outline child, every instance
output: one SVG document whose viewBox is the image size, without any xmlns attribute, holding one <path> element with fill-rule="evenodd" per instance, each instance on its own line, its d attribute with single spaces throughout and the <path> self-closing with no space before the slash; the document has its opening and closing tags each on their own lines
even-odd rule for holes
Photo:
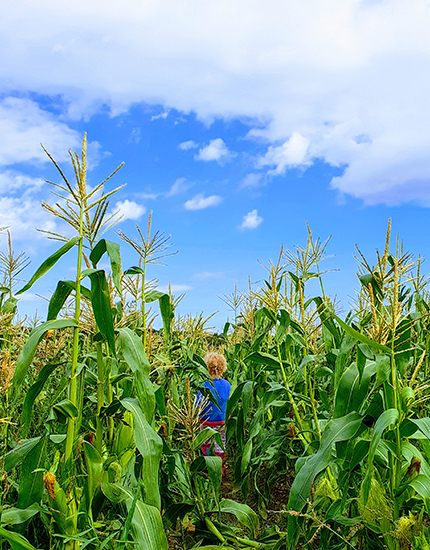
<svg viewBox="0 0 430 550">
<path fill-rule="evenodd" d="M 227 370 L 227 366 L 225 357 L 217 353 L 206 353 L 204 360 L 208 368 L 212 381 L 205 381 L 202 385 L 211 391 L 219 408 L 211 402 L 204 411 L 201 422 L 202 427 L 208 426 L 217 430 L 220 434 L 224 449 L 226 440 L 225 433 L 225 424 L 226 406 L 231 388 L 231 384 L 222 378 L 223 373 Z M 224 474 L 225 451 L 215 442 L 215 455 L 222 457 L 223 469 Z M 209 455 L 210 441 L 206 441 L 201 448 L 204 455 Z M 200 391 L 197 399 L 203 398 Z"/>
</svg>

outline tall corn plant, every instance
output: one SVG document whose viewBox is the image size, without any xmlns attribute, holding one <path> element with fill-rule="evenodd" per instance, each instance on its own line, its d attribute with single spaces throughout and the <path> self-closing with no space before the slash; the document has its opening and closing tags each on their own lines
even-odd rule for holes
<svg viewBox="0 0 430 550">
<path fill-rule="evenodd" d="M 78 250 L 76 279 L 72 281 L 60 281 L 49 303 L 47 321 L 33 330 L 19 358 L 12 384 L 15 396 L 23 384 L 39 340 L 48 330 L 69 327 L 74 328 L 72 345 L 68 398 L 53 406 L 57 413 L 68 419 L 64 459 L 58 464 L 53 464 L 43 477 L 49 498 L 55 532 L 65 540 L 64 549 L 73 550 L 80 545 L 78 531 L 89 525 L 94 530 L 93 523 L 105 499 L 126 504 L 130 516 L 124 532 L 132 531 L 137 542 L 147 549 L 156 550 L 167 548 L 167 541 L 163 530 L 159 508 L 158 469 L 162 447 L 160 439 L 152 427 L 155 402 L 154 391 L 149 379 L 149 366 L 140 339 L 127 328 L 119 329 L 119 351 L 133 374 L 134 385 L 138 399 L 123 399 L 115 404 L 114 413 L 121 407 L 128 426 L 121 426 L 116 435 L 110 430 L 112 457 L 106 458 L 102 426 L 105 387 L 110 385 L 110 376 L 106 379 L 108 355 L 117 355 L 109 286 L 104 271 L 97 269 L 97 263 L 106 252 L 109 256 L 114 286 L 121 299 L 121 275 L 119 246 L 100 237 L 118 220 L 117 216 L 108 214 L 109 197 L 119 189 L 103 194 L 103 185 L 119 168 L 103 182 L 92 190 L 87 189 L 86 135 L 83 140 L 82 157 L 70 152 L 77 185 L 72 185 L 54 159 L 47 153 L 59 172 L 63 181 L 61 185 L 50 182 L 55 188 L 55 193 L 60 199 L 55 206 L 43 205 L 47 211 L 72 226 L 78 235 L 69 240 L 59 233 L 48 233 L 48 237 L 66 243 L 42 264 L 28 283 L 19 293 L 26 291 L 64 255 L 76 246 Z M 80 373 L 79 393 L 77 388 L 82 296 L 89 300 L 99 334 L 95 336 L 97 369 L 97 390 L 96 435 L 94 443 L 81 440 L 78 450 L 83 453 L 85 478 L 83 490 L 75 489 L 76 477 L 71 474 L 79 468 L 79 462 L 72 461 L 77 422 L 82 420 L 83 379 Z M 35 441 L 37 450 L 24 458 L 20 507 L 40 501 L 43 485 L 41 479 L 46 452 L 47 438 L 43 436 Z M 124 485 L 111 489 L 109 468 L 104 466 L 106 460 L 118 469 L 118 482 L 122 471 L 134 457 L 136 446 L 140 452 L 146 477 L 142 476 L 139 482 L 144 484 L 143 499 L 129 492 L 139 488 Z M 28 432 L 31 405 L 52 370 L 48 364 L 42 372 L 44 377 L 31 390 L 32 400 L 24 402 L 23 419 L 27 419 L 22 428 Z M 67 299 L 73 292 L 75 300 L 74 318 L 56 319 Z M 91 280 L 91 289 L 86 288 L 82 283 L 85 276 Z M 27 479 L 36 493 L 26 491 Z M 57 466 L 61 477 L 60 483 L 56 479 Z M 112 400 L 112 391 L 107 388 L 108 399 Z M 104 492 L 100 492 L 102 483 L 106 484 Z M 124 535 L 123 543 L 127 543 L 128 535 Z M 88 268 L 83 270 L 83 260 Z M 133 474 L 134 484 L 139 484 Z"/>
<path fill-rule="evenodd" d="M 138 266 L 134 266 L 125 271 L 125 275 L 136 276 L 136 280 L 135 285 L 130 286 L 130 290 L 134 290 L 135 306 L 137 310 L 139 302 L 140 306 L 142 329 L 142 340 L 145 348 L 146 344 L 148 321 L 147 317 L 146 304 L 163 297 L 164 293 L 154 292 L 154 289 L 158 281 L 148 281 L 147 274 L 147 269 L 148 265 L 164 265 L 161 260 L 166 257 L 176 254 L 178 252 L 170 253 L 166 252 L 170 246 L 170 236 L 168 237 L 158 231 L 153 235 L 151 235 L 152 221 L 152 210 L 148 219 L 147 231 L 145 236 L 136 224 L 136 229 L 140 238 L 129 237 L 121 231 L 117 232 L 121 239 L 131 245 L 138 255 L 139 259 Z M 166 331 L 165 315 L 163 315 L 163 308 L 167 309 L 170 302 L 167 297 L 160 300 L 160 306 L 162 313 Z"/>
<path fill-rule="evenodd" d="M 298 538 L 298 525 L 303 518 L 302 511 L 309 501 L 315 479 L 326 480 L 339 495 L 334 497 L 330 516 L 333 521 L 343 523 L 343 516 L 351 507 L 351 496 L 355 493 L 359 505 L 357 510 L 368 529 L 366 537 L 376 531 L 389 549 L 398 548 L 402 522 L 399 516 L 406 511 L 427 511 L 430 483 L 427 446 L 412 445 L 407 438 L 419 441 L 429 433 L 429 418 L 417 418 L 417 406 L 424 387 L 416 382 L 421 376 L 426 351 L 420 338 L 423 334 L 417 327 L 423 318 L 419 307 L 426 309 L 422 300 L 412 294 L 420 285 L 412 271 L 414 264 L 410 254 L 404 251 L 398 240 L 393 254 L 390 250 L 390 230 L 389 226 L 384 253 L 377 256 L 376 266 L 372 268 L 361 254 L 359 277 L 361 284 L 359 321 L 351 317 L 347 323 L 330 312 L 321 318 L 323 323 L 331 332 L 343 333 L 342 342 L 348 342 L 347 346 L 338 350 L 333 379 L 336 383 L 331 414 L 322 431 L 318 451 L 303 462 L 290 491 L 289 506 L 294 512 L 288 520 L 288 548 L 295 548 Z M 330 478 L 330 467 L 337 472 L 338 484 Z M 381 466 L 377 475 L 374 466 L 376 458 Z"/>
<path fill-rule="evenodd" d="M 121 165 L 101 183 L 89 192 L 87 188 L 87 139 L 85 134 L 83 139 L 82 154 L 80 159 L 77 153 L 69 152 L 76 180 L 75 185 L 71 184 L 58 164 L 48 151 L 44 150 L 57 169 L 62 179 L 62 184 L 47 182 L 55 188 L 54 195 L 61 199 L 53 206 L 43 202 L 42 206 L 48 212 L 72 227 L 78 235 L 69 239 L 58 233 L 44 231 L 49 238 L 66 243 L 42 264 L 30 280 L 17 294 L 25 292 L 63 256 L 73 248 L 77 247 L 77 263 L 76 278 L 74 282 L 60 282 L 49 304 L 48 321 L 36 329 L 39 338 L 50 329 L 73 326 L 73 340 L 69 389 L 69 400 L 74 410 L 77 406 L 77 368 L 79 349 L 79 329 L 81 305 L 81 295 L 83 274 L 82 262 L 85 257 L 84 248 L 88 248 L 92 255 L 96 250 L 95 244 L 106 230 L 119 220 L 117 215 L 107 215 L 109 203 L 108 198 L 124 186 L 120 187 L 106 194 L 103 193 L 104 184 L 120 169 Z M 98 311 L 94 310 L 96 318 L 100 318 L 107 305 L 101 301 L 104 286 L 100 272 L 95 271 L 88 274 L 99 290 L 98 296 L 94 293 L 93 305 L 102 306 Z M 75 295 L 74 319 L 54 321 L 65 301 L 73 290 Z M 22 358 L 21 363 L 18 364 L 13 382 L 17 385 L 21 384 L 36 348 L 32 347 Z M 75 415 L 68 417 L 65 451 L 65 462 L 70 461 L 75 434 Z M 99 328 L 112 346 L 113 340 L 113 330 L 105 330 L 104 326 Z M 37 346 L 38 339 L 33 338 Z"/>
</svg>

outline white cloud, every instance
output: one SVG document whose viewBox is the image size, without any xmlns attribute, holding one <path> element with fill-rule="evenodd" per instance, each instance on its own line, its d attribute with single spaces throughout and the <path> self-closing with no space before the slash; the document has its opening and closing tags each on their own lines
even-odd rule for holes
<svg viewBox="0 0 430 550">
<path fill-rule="evenodd" d="M 19 295 L 19 301 L 26 302 L 36 302 L 41 301 L 41 297 L 36 294 L 34 294 L 30 292 L 24 292 L 23 294 Z M 19 287 L 15 290 L 17 291 Z M 76 268 L 73 269 L 76 271 Z M 20 285 L 23 286 L 25 285 Z"/>
<path fill-rule="evenodd" d="M 44 211 L 41 206 L 40 201 L 27 197 L 10 197 L 0 196 L 1 226 L 9 227 L 13 240 L 24 241 L 28 240 L 30 234 L 32 239 L 27 242 L 31 248 L 31 242 L 35 239 L 45 239 L 42 233 L 35 231 L 35 228 L 53 232 L 58 232 L 58 227 L 55 218 Z"/>
<path fill-rule="evenodd" d="M 70 128 L 51 113 L 40 108 L 37 103 L 31 100 L 13 97 L 8 97 L 0 101 L 0 133 L 3 137 L 0 149 L 0 164 L 5 166 L 23 162 L 50 162 L 46 154 L 40 146 L 41 142 L 57 161 L 63 161 L 69 158 L 67 153 L 68 149 L 80 149 L 81 139 L 78 133 Z"/>
<path fill-rule="evenodd" d="M 128 139 L 128 141 L 129 143 L 138 144 L 141 139 L 141 129 L 138 127 L 134 127 L 136 128 L 133 128 Z"/>
<path fill-rule="evenodd" d="M 15 193 L 18 189 L 21 193 L 26 192 L 35 192 L 40 190 L 46 182 L 43 179 L 30 177 L 17 171 L 11 170 L 6 170 L 0 174 L 0 193 Z"/>
<path fill-rule="evenodd" d="M 182 178 L 178 178 L 167 193 L 166 196 L 169 197 L 178 195 L 183 193 L 189 189 L 195 184 L 187 181 L 186 178 L 180 177 Z"/>
<path fill-rule="evenodd" d="M 188 140 L 190 141 L 181 142 L 178 146 L 179 149 L 184 151 L 196 148 L 198 147 L 198 143 L 197 143 L 192 140 Z"/>
<path fill-rule="evenodd" d="M 257 209 L 255 209 L 245 215 L 243 219 L 241 226 L 240 224 L 240 229 L 248 229 L 250 230 L 255 229 L 263 222 L 263 218 L 258 215 Z"/>
<path fill-rule="evenodd" d="M 115 205 L 114 211 L 120 216 L 122 216 L 121 222 L 128 219 L 135 220 L 139 219 L 146 211 L 145 207 L 133 201 L 129 201 L 127 198 L 123 201 L 118 201 Z"/>
<path fill-rule="evenodd" d="M 225 276 L 223 272 L 209 272 L 205 271 L 207 272 L 201 272 L 193 274 L 195 278 L 200 280 L 217 279 L 221 279 Z"/>
<path fill-rule="evenodd" d="M 155 115 L 151 117 L 151 121 L 162 119 L 166 119 L 168 117 L 169 113 L 167 110 L 157 115 Z"/>
<path fill-rule="evenodd" d="M 198 210 L 205 209 L 209 207 L 213 207 L 218 205 L 222 202 L 223 198 L 217 195 L 213 195 L 206 198 L 203 193 L 199 193 L 194 197 L 190 200 L 186 201 L 184 205 L 187 210 Z"/>
<path fill-rule="evenodd" d="M 201 148 L 198 153 L 194 158 L 201 161 L 213 161 L 222 162 L 231 158 L 232 154 L 228 149 L 224 142 L 220 137 L 216 139 L 210 141 L 209 145 Z"/>
<path fill-rule="evenodd" d="M 268 173 L 272 175 L 282 175 L 286 173 L 287 168 L 291 168 L 304 165 L 309 164 L 309 160 L 307 160 L 307 153 L 310 141 L 308 139 L 294 131 L 290 138 L 281 145 L 279 146 L 269 146 L 267 153 L 257 161 L 257 166 L 261 168 L 266 166 L 273 167 Z"/>
<path fill-rule="evenodd" d="M 185 292 L 193 289 L 194 288 L 190 286 L 185 284 L 170 284 L 170 288 L 171 292 Z M 162 284 L 156 287 L 158 291 L 168 293 L 169 291 L 169 284 Z"/>
<path fill-rule="evenodd" d="M 158 198 L 159 194 L 155 193 L 146 193 L 142 192 L 144 193 L 135 193 L 134 196 L 146 200 L 154 200 Z"/>
<path fill-rule="evenodd" d="M 263 167 L 277 173 L 294 166 L 320 159 L 338 166 L 348 166 L 342 176 L 333 180 L 332 186 L 340 191 L 373 202 L 396 200 L 427 200 L 430 138 L 430 42 L 428 38 L 430 11 L 425 0 L 289 0 L 266 0 L 202 3 L 152 0 L 138 5 L 130 0 L 121 3 L 75 0 L 72 11 L 65 4 L 47 0 L 23 0 L 11 4 L 0 20 L 2 92 L 32 92 L 62 98 L 68 107 L 68 116 L 76 118 L 87 117 L 108 105 L 112 115 L 126 112 L 131 105 L 144 102 L 196 113 L 199 119 L 210 122 L 217 118 L 245 117 L 257 120 L 259 129 L 249 133 L 267 139 L 270 147 Z M 42 139 L 49 148 L 63 154 L 73 143 L 74 132 L 65 123 L 42 116 L 44 132 L 36 131 L 33 139 L 31 125 L 25 124 L 19 133 L 12 127 L 12 140 L 3 140 L 0 156 L 1 162 L 39 161 L 38 142 Z M 302 148 L 294 152 L 290 140 L 295 133 L 308 141 L 307 153 L 301 158 Z M 6 126 L 0 122 L 0 135 L 8 135 Z M 290 143 L 286 150 L 276 150 L 280 143 Z M 17 133 L 22 134 L 23 141 L 13 139 Z M 18 102 L 33 102 L 14 98 Z"/>
<path fill-rule="evenodd" d="M 262 185 L 264 177 L 262 173 L 257 173 L 253 172 L 246 175 L 245 178 L 241 181 L 240 186 L 242 188 L 254 188 L 259 187 Z"/>
</svg>

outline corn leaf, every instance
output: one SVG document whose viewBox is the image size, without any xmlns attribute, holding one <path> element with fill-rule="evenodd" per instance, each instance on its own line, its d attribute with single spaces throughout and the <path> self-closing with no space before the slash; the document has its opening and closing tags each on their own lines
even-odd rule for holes
<svg viewBox="0 0 430 550">
<path fill-rule="evenodd" d="M 193 448 L 196 450 L 208 440 L 213 436 L 220 447 L 222 447 L 222 444 L 219 432 L 211 427 L 206 427 L 198 434 L 194 441 Z"/>
<path fill-rule="evenodd" d="M 125 361 L 128 365 L 133 373 L 138 397 L 140 405 L 145 414 L 147 420 L 151 425 L 153 422 L 155 407 L 155 396 L 154 387 L 149 377 L 150 373 L 150 365 L 146 355 L 142 341 L 135 332 L 128 328 L 117 329 L 119 334 L 118 342 Z"/>
<path fill-rule="evenodd" d="M 56 289 L 50 300 L 48 308 L 47 321 L 55 319 L 69 296 L 71 292 L 76 290 L 76 282 L 72 281 L 59 281 L 57 285 Z M 89 289 L 81 285 L 80 289 L 82 294 L 86 299 L 91 300 L 91 293 Z"/>
<path fill-rule="evenodd" d="M 133 429 L 136 446 L 142 456 L 142 462 L 143 482 L 145 489 L 145 503 L 160 509 L 161 503 L 159 488 L 159 467 L 163 445 L 162 440 L 148 422 L 136 399 L 126 398 L 121 401 L 125 408 L 133 413 Z"/>
<path fill-rule="evenodd" d="M 97 244 L 91 253 L 89 258 L 92 263 L 96 265 L 104 254 L 106 251 L 110 259 L 112 278 L 115 286 L 119 294 L 121 295 L 121 269 L 120 246 L 116 243 L 102 239 Z"/>
<path fill-rule="evenodd" d="M 391 353 L 391 350 L 386 346 L 378 343 L 372 340 L 354 329 L 350 326 L 344 322 L 337 316 L 334 314 L 332 314 L 334 318 L 348 335 L 360 342 L 366 344 L 372 348 L 376 348 L 387 353 Z"/>
<path fill-rule="evenodd" d="M 146 293 L 145 294 L 145 303 L 151 303 L 155 301 L 160 299 L 165 293 L 159 291 L 153 290 Z"/>
<path fill-rule="evenodd" d="M 136 549 L 149 550 L 168 550 L 168 544 L 161 517 L 160 511 L 157 507 L 144 503 L 139 499 L 135 499 L 135 491 L 120 485 L 109 483 L 102 483 L 102 489 L 105 495 L 113 502 L 118 502 L 125 501 L 128 511 L 130 511 L 134 503 L 135 508 L 133 513 L 132 524 L 132 531 Z M 144 475 L 150 475 L 146 471 Z M 122 401 L 133 401 L 127 399 Z"/>
<path fill-rule="evenodd" d="M 22 509 L 14 507 L 7 508 L 3 508 L 0 517 L 0 523 L 2 526 L 9 525 L 15 525 L 26 522 L 26 521 L 34 516 L 42 510 L 38 503 L 30 505 L 27 509 Z"/>
<path fill-rule="evenodd" d="M 416 432 L 409 437 L 416 439 L 430 439 L 430 417 L 423 417 L 425 418 L 413 419 L 407 419 L 411 422 L 418 428 L 419 432 Z"/>
<path fill-rule="evenodd" d="M 88 506 L 91 506 L 95 495 L 98 489 L 100 488 L 103 476 L 103 460 L 96 448 L 88 442 L 84 440 L 83 444 L 84 456 L 87 474 L 87 478 L 85 488 Z"/>
<path fill-rule="evenodd" d="M 375 364 L 373 363 L 367 366 L 364 370 L 361 376 L 356 363 L 353 363 L 349 368 L 345 370 L 339 382 L 337 389 L 335 400 L 335 405 L 333 417 L 337 418 L 345 415 L 352 411 L 359 411 L 362 404 L 367 394 L 370 384 L 371 378 L 375 372 Z"/>
<path fill-rule="evenodd" d="M 362 417 L 356 412 L 351 412 L 347 415 L 339 418 L 332 419 L 326 426 L 322 434 L 319 451 L 307 459 L 298 472 L 291 487 L 288 504 L 288 508 L 297 511 L 301 511 L 310 496 L 311 490 L 315 477 L 329 465 L 332 458 L 332 453 L 333 445 L 337 442 L 351 439 L 357 433 L 362 421 Z M 287 526 L 287 546 L 288 550 L 292 550 L 296 548 L 299 535 L 297 517 L 289 516 Z"/>
<path fill-rule="evenodd" d="M 219 456 L 204 456 L 204 458 L 208 472 L 209 479 L 212 485 L 215 499 L 217 504 L 219 500 L 219 494 L 222 478 L 222 458 Z"/>
<path fill-rule="evenodd" d="M 250 361 L 267 366 L 274 368 L 280 368 L 281 365 L 278 359 L 274 356 L 268 353 L 256 351 L 247 356 L 245 359 L 246 362 Z"/>
<path fill-rule="evenodd" d="M 21 289 L 14 294 L 18 295 L 30 289 L 36 281 L 40 278 L 52 268 L 62 256 L 68 252 L 79 240 L 79 237 L 74 237 L 47 259 L 42 263 L 28 283 Z"/>
<path fill-rule="evenodd" d="M 104 270 L 96 270 L 89 274 L 91 282 L 91 299 L 92 307 L 97 326 L 102 336 L 107 342 L 112 353 L 116 356 L 115 343 L 115 337 L 112 310 L 109 289 Z"/>
<path fill-rule="evenodd" d="M 14 468 L 22 462 L 26 456 L 37 444 L 40 441 L 41 437 L 35 437 L 37 438 L 26 439 L 22 440 L 10 451 L 5 455 L 4 464 L 4 468 L 5 472 L 8 472 Z"/>
<path fill-rule="evenodd" d="M 320 448 L 316 453 L 308 458 L 298 472 L 291 488 L 288 505 L 291 510 L 301 511 L 310 495 L 313 482 L 317 474 L 326 468 L 329 464 L 332 458 L 332 449 L 335 442 L 348 440 L 353 437 L 358 430 L 362 421 L 362 417 L 357 412 L 353 411 L 343 417 L 332 419 L 326 426 L 322 434 Z"/>
<path fill-rule="evenodd" d="M 241 462 L 241 475 L 243 476 L 249 464 L 251 458 L 253 445 L 252 439 L 249 439 L 245 445 Z"/>
<path fill-rule="evenodd" d="M 244 525 L 250 529 L 252 536 L 255 536 L 255 532 L 258 527 L 259 523 L 257 514 L 246 504 L 239 503 L 229 499 L 223 499 L 220 503 L 219 508 L 222 512 L 232 514 Z"/>
<path fill-rule="evenodd" d="M 12 384 L 15 390 L 15 398 L 17 397 L 20 385 L 21 385 L 26 375 L 28 369 L 32 361 L 38 344 L 42 337 L 50 330 L 54 330 L 77 326 L 76 320 L 70 319 L 62 319 L 58 320 L 48 321 L 37 327 L 32 330 L 29 337 L 23 347 L 19 355 L 14 375 L 12 379 Z"/>
<path fill-rule="evenodd" d="M 172 306 L 170 302 L 170 296 L 167 294 L 163 294 L 159 299 L 159 305 L 163 323 L 164 339 L 166 346 L 170 339 L 171 322 L 173 315 Z"/>
<path fill-rule="evenodd" d="M 370 489 L 373 467 L 373 462 L 376 450 L 385 429 L 389 426 L 397 421 L 399 414 L 397 409 L 392 408 L 385 411 L 380 415 L 375 424 L 373 431 L 368 454 L 368 464 L 366 474 L 363 483 L 363 500 L 365 506 L 368 499 Z"/>
<path fill-rule="evenodd" d="M 46 381 L 54 370 L 63 363 L 58 363 L 56 364 L 48 364 L 40 371 L 36 381 L 30 388 L 27 393 L 24 402 L 20 420 L 22 425 L 22 430 L 21 434 L 24 438 L 27 436 L 30 426 L 32 415 L 32 408 L 35 400 L 42 390 Z"/>
<path fill-rule="evenodd" d="M 2 527 L 0 527 L 0 537 L 4 537 L 4 540 L 8 541 L 12 549 L 13 550 L 38 550 L 33 546 L 22 536 L 20 534 L 8 531 Z"/>
<path fill-rule="evenodd" d="M 145 273 L 143 269 L 137 266 L 133 266 L 124 271 L 125 276 L 126 275 L 144 275 Z"/>
<path fill-rule="evenodd" d="M 46 453 L 46 445 L 47 437 L 44 435 L 30 453 L 28 453 L 23 462 L 19 483 L 17 507 L 23 509 L 35 503 L 39 503 L 42 497 L 44 488 L 43 481 L 43 469 L 45 465 Z"/>
<path fill-rule="evenodd" d="M 412 480 L 409 484 L 424 500 L 428 506 L 430 499 L 430 479 L 428 476 L 421 474 Z"/>
</svg>

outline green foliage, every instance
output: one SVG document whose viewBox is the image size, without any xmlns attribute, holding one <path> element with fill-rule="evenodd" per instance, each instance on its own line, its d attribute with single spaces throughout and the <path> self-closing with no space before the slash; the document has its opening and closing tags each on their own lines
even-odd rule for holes
<svg viewBox="0 0 430 550">
<path fill-rule="evenodd" d="M 72 186 L 59 166 L 63 203 L 45 209 L 70 224 L 76 234 L 71 240 L 56 234 L 52 236 L 67 243 L 45 260 L 19 294 L 30 288 L 72 248 L 77 252 L 76 278 L 70 281 L 59 281 L 49 303 L 47 322 L 29 329 L 12 323 L 17 301 L 12 295 L 13 275 L 21 264 L 9 259 L 9 277 L 0 289 L 0 432 L 0 550 L 47 548 L 57 550 L 142 548 L 148 550 L 206 548 L 256 548 L 267 550 L 306 548 L 427 549 L 430 512 L 430 418 L 429 414 L 430 296 L 419 268 L 398 242 L 392 251 L 388 229 L 384 251 L 371 266 L 359 251 L 359 293 L 355 309 L 341 317 L 334 302 L 325 295 L 320 268 L 328 242 L 315 241 L 308 227 L 307 246 L 281 252 L 277 261 L 267 266 L 267 280 L 241 294 L 236 289 L 230 300 L 235 316 L 219 335 L 210 332 L 203 316 L 181 318 L 175 311 L 180 298 L 158 291 L 146 269 L 166 256 L 168 238 L 158 232 L 151 237 L 151 214 L 146 236 L 137 228 L 139 240 L 119 234 L 137 253 L 137 265 L 122 273 L 119 245 L 100 237 L 116 220 L 107 213 L 111 192 L 103 194 L 103 182 L 88 192 L 85 137 L 81 156 L 70 153 L 77 184 Z M 201 415 L 208 402 L 196 399 L 197 391 L 213 401 L 215 397 L 201 384 L 210 378 L 203 359 L 205 352 L 217 349 L 226 355 L 232 388 L 226 415 L 228 481 L 224 483 L 222 458 L 213 455 L 214 445 L 223 445 L 218 430 L 200 426 Z M 105 253 L 110 259 L 110 274 L 96 267 Z M 152 306 L 157 303 L 160 331 L 154 330 Z M 210 440 L 210 456 L 203 456 L 199 447 Z M 319 285 L 318 295 L 309 295 L 309 283 Z M 81 284 L 88 275 L 92 289 Z"/>
</svg>

